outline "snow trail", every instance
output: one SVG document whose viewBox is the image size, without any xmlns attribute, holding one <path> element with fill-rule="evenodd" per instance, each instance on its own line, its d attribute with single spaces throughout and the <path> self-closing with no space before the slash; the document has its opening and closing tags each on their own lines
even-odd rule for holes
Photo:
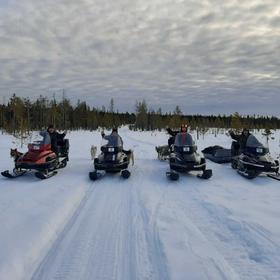
<svg viewBox="0 0 280 280">
<path fill-rule="evenodd" d="M 95 182 L 88 180 L 88 173 L 92 168 L 89 150 L 91 144 L 100 144 L 100 134 L 95 132 L 73 132 L 70 136 L 71 149 L 69 166 L 59 172 L 56 176 L 45 181 L 39 181 L 29 174 L 18 181 L 0 180 L 0 217 L 3 227 L 0 237 L 0 246 L 8 255 L 0 254 L 0 278 L 4 275 L 11 279 L 54 279 L 58 280 L 91 279 L 121 280 L 142 279 L 159 280 L 212 279 L 280 279 L 280 229 L 278 221 L 280 213 L 280 194 L 279 183 L 263 177 L 250 181 L 243 178 L 227 165 L 218 165 L 207 161 L 208 166 L 213 169 L 213 177 L 207 181 L 198 179 L 192 174 L 182 175 L 177 183 L 167 180 L 165 173 L 168 169 L 168 163 L 156 160 L 155 145 L 167 143 L 167 136 L 159 132 L 132 132 L 125 128 L 119 131 L 125 143 L 125 149 L 132 148 L 135 154 L 135 166 L 131 167 L 131 177 L 127 180 L 122 179 L 118 174 L 106 176 Z M 223 136 L 215 138 L 211 135 L 205 135 L 205 141 L 199 140 L 199 149 L 213 143 L 230 145 L 230 140 Z M 14 232 L 18 228 L 23 229 L 24 240 L 18 239 Z M 18 271 L 12 272 L 21 256 L 23 260 Z M 30 253 L 23 254 L 25 248 L 32 250 L 32 242 L 35 247 L 30 259 Z M 9 249 L 14 240 L 18 255 Z M 20 219 L 9 219 L 15 214 L 19 215 Z M 273 153 L 277 153 L 277 146 L 272 146 Z M 57 217 L 58 211 L 63 211 L 63 215 Z M 47 227 L 48 233 L 41 234 Z M 44 245 L 36 247 L 41 241 Z M 80 148 L 81 141 L 84 147 Z M 26 224 L 32 226 L 25 228 Z"/>
</svg>

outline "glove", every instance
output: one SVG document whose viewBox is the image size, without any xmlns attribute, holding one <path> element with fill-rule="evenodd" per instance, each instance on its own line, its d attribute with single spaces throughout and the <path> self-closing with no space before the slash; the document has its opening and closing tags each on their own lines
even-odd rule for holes
<svg viewBox="0 0 280 280">
<path fill-rule="evenodd" d="M 104 138 L 105 134 L 103 130 L 101 133 L 102 138 Z"/>
</svg>

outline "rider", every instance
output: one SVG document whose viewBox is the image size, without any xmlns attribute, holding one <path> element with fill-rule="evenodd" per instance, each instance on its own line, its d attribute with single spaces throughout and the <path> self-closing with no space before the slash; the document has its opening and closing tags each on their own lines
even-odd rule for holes
<svg viewBox="0 0 280 280">
<path fill-rule="evenodd" d="M 105 135 L 104 131 L 101 132 L 101 134 L 102 138 L 103 138 L 108 141 L 107 146 L 112 146 L 123 147 L 123 141 L 121 137 L 120 137 L 118 133 L 118 129 L 117 128 L 113 128 L 111 134 L 109 135 Z"/>
<path fill-rule="evenodd" d="M 181 131 L 173 131 L 172 129 L 168 128 L 166 129 L 168 133 L 171 137 L 168 140 L 168 144 L 169 148 L 174 144 L 176 135 L 179 133 L 187 133 L 188 127 L 188 125 L 186 124 L 182 124 L 180 130 Z"/>
<path fill-rule="evenodd" d="M 47 131 L 49 135 L 51 142 L 51 150 L 57 154 L 58 154 L 58 144 L 60 144 L 62 143 L 64 138 L 66 135 L 66 131 L 63 132 L 65 133 L 58 133 L 52 124 L 50 124 L 47 129 Z"/>
<path fill-rule="evenodd" d="M 246 147 L 247 141 L 250 135 L 251 135 L 249 129 L 245 128 L 244 127 L 241 134 L 236 134 L 231 130 L 230 129 L 229 133 L 232 139 L 236 140 L 238 144 L 234 146 L 235 152 L 242 153 Z"/>
<path fill-rule="evenodd" d="M 115 127 L 114 127 L 110 135 L 105 135 L 104 131 L 101 132 L 101 134 L 102 138 L 108 141 L 107 145 L 106 146 L 120 147 L 124 153 L 128 156 L 131 156 L 132 152 L 131 150 L 124 150 L 123 147 L 123 141 L 119 134 L 118 133 L 118 129 Z"/>
</svg>

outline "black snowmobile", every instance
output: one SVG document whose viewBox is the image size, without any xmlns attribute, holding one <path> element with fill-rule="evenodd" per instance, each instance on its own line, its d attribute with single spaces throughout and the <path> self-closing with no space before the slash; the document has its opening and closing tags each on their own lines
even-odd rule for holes
<svg viewBox="0 0 280 280">
<path fill-rule="evenodd" d="M 237 170 L 238 173 L 245 177 L 249 179 L 253 179 L 261 174 L 266 174 L 267 176 L 280 181 L 279 168 L 279 161 L 272 158 L 269 152 L 269 149 L 259 142 L 255 136 L 251 135 L 247 138 L 246 146 L 240 154 L 238 151 L 238 143 L 233 140 L 232 149 L 232 155 L 233 153 L 232 162 L 232 168 Z"/>
<path fill-rule="evenodd" d="M 172 146 L 172 151 L 169 159 L 170 171 L 166 173 L 167 177 L 173 180 L 179 180 L 179 173 L 182 172 L 187 173 L 191 171 L 200 171 L 200 174 L 197 175 L 198 178 L 205 179 L 209 179 L 212 175 L 212 169 L 206 169 L 206 163 L 205 158 L 200 155 L 197 151 L 197 147 L 191 135 L 187 133 L 178 133 L 176 136 L 174 146 Z"/>
<path fill-rule="evenodd" d="M 133 155 L 133 151 L 129 150 L 130 151 L 124 151 L 122 146 L 119 142 L 117 136 L 115 141 L 108 145 L 101 145 L 101 154 L 96 158 L 94 158 L 94 171 L 89 173 L 89 178 L 92 180 L 96 180 L 106 173 L 121 173 L 122 178 L 126 179 L 130 177 L 131 173 L 128 169 L 130 162 L 130 160 L 134 161 Z"/>
</svg>

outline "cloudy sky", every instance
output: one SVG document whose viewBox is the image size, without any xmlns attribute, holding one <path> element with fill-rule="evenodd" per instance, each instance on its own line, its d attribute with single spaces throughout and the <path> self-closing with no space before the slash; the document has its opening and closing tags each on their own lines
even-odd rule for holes
<svg viewBox="0 0 280 280">
<path fill-rule="evenodd" d="M 235 112 L 280 115 L 280 0 L 274 0 L 128 0 L 0 0 L 0 101 L 7 100 L 12 92 L 22 96 L 36 97 L 40 95 L 60 97 L 63 88 L 67 97 L 75 102 L 80 99 L 97 106 L 108 106 L 110 98 L 114 98 L 116 107 L 122 111 L 133 111 L 136 100 L 146 99 L 150 107 L 171 110 L 178 104 L 185 113 L 228 113 Z"/>
</svg>

